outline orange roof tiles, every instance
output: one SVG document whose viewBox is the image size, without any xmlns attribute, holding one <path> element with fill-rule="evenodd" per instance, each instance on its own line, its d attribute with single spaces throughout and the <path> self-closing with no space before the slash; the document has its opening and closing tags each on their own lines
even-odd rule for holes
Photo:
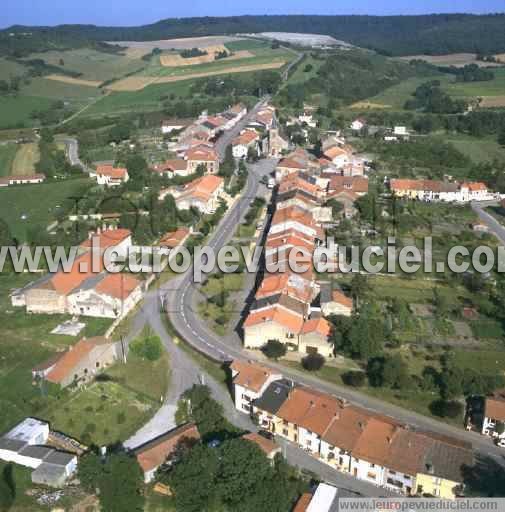
<svg viewBox="0 0 505 512">
<path fill-rule="evenodd" d="M 104 267 L 103 258 L 99 257 L 96 258 L 96 263 L 93 261 L 93 255 L 91 252 L 87 252 L 75 260 L 73 264 L 70 272 L 65 272 L 61 270 L 54 275 L 47 284 L 47 285 L 51 287 L 60 295 L 66 295 L 83 283 L 87 279 L 93 275 L 97 275 L 102 272 Z M 96 264 L 96 268 L 97 272 L 92 272 L 94 263 Z"/>
<path fill-rule="evenodd" d="M 328 189 L 330 192 L 351 191 L 358 194 L 363 193 L 368 193 L 369 183 L 367 178 L 357 176 L 355 177 L 338 176 L 332 175 L 329 182 Z"/>
<path fill-rule="evenodd" d="M 325 156 L 331 160 L 341 156 L 349 156 L 347 151 L 337 146 L 335 146 L 328 149 L 324 152 L 324 156 Z"/>
<path fill-rule="evenodd" d="M 90 340 L 83 338 L 72 347 L 59 358 L 54 367 L 45 378 L 49 381 L 56 384 L 60 383 L 71 374 L 74 369 L 82 360 L 85 357 L 97 346 Z"/>
<path fill-rule="evenodd" d="M 299 387 L 291 390 L 286 400 L 282 405 L 276 414 L 279 418 L 302 427 L 322 436 L 341 407 L 341 402 L 337 399 L 331 396 L 308 388 Z"/>
<path fill-rule="evenodd" d="M 333 290 L 332 295 L 332 301 L 340 304 L 347 307 L 352 308 L 353 306 L 353 302 L 352 298 L 348 297 L 342 292 L 339 290 Z"/>
<path fill-rule="evenodd" d="M 272 226 L 275 226 L 277 224 L 286 222 L 291 221 L 295 221 L 301 224 L 305 225 L 309 227 L 314 227 L 314 218 L 312 214 L 306 210 L 297 206 L 292 206 L 276 211 L 273 217 L 272 222 Z"/>
<path fill-rule="evenodd" d="M 144 472 L 148 472 L 158 468 L 165 463 L 169 456 L 173 454 L 179 444 L 186 440 L 193 441 L 198 441 L 201 437 L 195 424 L 188 424 L 182 426 L 155 439 L 135 450 L 135 454 L 138 462 Z"/>
<path fill-rule="evenodd" d="M 186 186 L 180 197 L 192 196 L 196 198 L 208 201 L 210 198 L 224 182 L 223 178 L 215 175 L 206 175 L 192 181 L 188 184 Z"/>
<path fill-rule="evenodd" d="M 256 433 L 250 433 L 241 437 L 244 439 L 254 443 L 268 456 L 271 456 L 275 452 L 280 451 L 280 447 L 274 442 Z"/>
<path fill-rule="evenodd" d="M 485 417 L 501 421 L 505 421 L 505 390 L 496 391 L 492 396 L 486 398 L 485 403 Z"/>
<path fill-rule="evenodd" d="M 252 142 L 258 139 L 259 137 L 256 131 L 252 130 L 245 130 L 245 131 L 235 138 L 232 143 L 234 146 L 239 145 L 248 145 Z"/>
<path fill-rule="evenodd" d="M 278 163 L 277 167 L 282 168 L 294 169 L 298 169 L 302 170 L 306 168 L 306 165 L 303 164 L 299 162 L 298 161 L 288 157 L 285 158 L 284 158 Z"/>
<path fill-rule="evenodd" d="M 111 165 L 98 165 L 96 171 L 97 175 L 101 175 L 110 176 L 111 178 L 120 179 L 125 177 L 127 172 L 127 168 L 115 168 Z"/>
<path fill-rule="evenodd" d="M 212 148 L 203 145 L 199 145 L 188 150 L 185 155 L 187 160 L 196 161 L 210 161 L 214 162 L 219 161 L 219 158 L 216 151 Z"/>
<path fill-rule="evenodd" d="M 125 240 L 131 235 L 131 231 L 127 229 L 109 229 L 93 235 L 92 238 L 95 238 L 95 242 L 93 245 L 100 248 L 103 251 L 109 247 L 113 247 L 119 244 Z M 93 239 L 89 238 L 82 242 L 80 247 L 87 248 L 92 248 L 92 240 Z"/>
<path fill-rule="evenodd" d="M 297 299 L 303 302 L 310 302 L 312 298 L 314 291 L 311 281 L 304 278 L 296 274 L 283 273 L 265 276 L 255 296 L 258 299 L 271 296 L 279 293 L 288 295 Z"/>
<path fill-rule="evenodd" d="M 123 300 L 129 297 L 133 291 L 139 287 L 141 283 L 138 279 L 128 274 L 123 274 L 115 273 L 113 274 L 107 274 L 104 278 L 95 288 L 96 292 L 102 294 L 110 296 L 114 298 L 121 299 Z"/>
<path fill-rule="evenodd" d="M 326 338 L 330 335 L 331 329 L 329 322 L 323 317 L 319 317 L 317 318 L 311 319 L 305 322 L 302 328 L 301 334 L 317 333 Z"/>
<path fill-rule="evenodd" d="M 306 512 L 311 502 L 312 498 L 312 494 L 308 493 L 304 493 L 299 499 L 296 504 L 294 510 L 293 508 L 293 512 Z"/>
<path fill-rule="evenodd" d="M 286 310 L 279 306 L 272 306 L 270 308 L 253 312 L 249 314 L 244 324 L 244 327 L 249 327 L 267 322 L 271 322 L 279 324 L 294 333 L 299 333 L 303 324 L 303 317 L 297 314 Z"/>
<path fill-rule="evenodd" d="M 160 239 L 159 245 L 163 247 L 173 248 L 179 246 L 183 241 L 190 233 L 189 228 L 183 227 L 179 227 L 176 231 L 167 233 Z"/>
<path fill-rule="evenodd" d="M 233 379 L 233 383 L 249 389 L 256 392 L 259 392 L 266 382 L 273 374 L 270 370 L 262 366 L 245 362 L 238 360 L 234 360 L 230 367 L 234 372 L 238 372 Z"/>
<path fill-rule="evenodd" d="M 172 159 L 166 160 L 163 164 L 156 165 L 151 169 L 159 172 L 170 171 L 183 171 L 187 169 L 187 161 L 179 158 L 180 159 Z"/>
</svg>

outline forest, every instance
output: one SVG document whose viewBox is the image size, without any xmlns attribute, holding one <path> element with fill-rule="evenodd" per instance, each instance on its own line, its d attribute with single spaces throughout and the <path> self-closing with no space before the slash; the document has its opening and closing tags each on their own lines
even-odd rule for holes
<svg viewBox="0 0 505 512">
<path fill-rule="evenodd" d="M 17 56 L 46 48 L 74 48 L 99 41 L 152 40 L 183 37 L 275 31 L 325 34 L 361 47 L 371 49 L 388 56 L 427 54 L 437 55 L 460 52 L 469 52 L 489 55 L 505 52 L 505 15 L 436 14 L 411 16 L 324 16 L 300 15 L 209 17 L 160 20 L 153 24 L 135 27 L 99 27 L 91 25 L 62 25 L 55 27 L 36 27 L 14 26 L 0 32 L 0 54 Z"/>
</svg>

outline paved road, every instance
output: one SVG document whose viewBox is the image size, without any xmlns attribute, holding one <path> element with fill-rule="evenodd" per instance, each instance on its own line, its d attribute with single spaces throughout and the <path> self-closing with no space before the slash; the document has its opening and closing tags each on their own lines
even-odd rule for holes
<svg viewBox="0 0 505 512">
<path fill-rule="evenodd" d="M 476 212 L 480 219 L 489 229 L 500 241 L 505 246 L 505 227 L 501 224 L 490 214 L 483 209 L 487 206 L 492 205 L 497 205 L 494 201 L 493 203 L 472 203 L 472 209 Z"/>
<path fill-rule="evenodd" d="M 65 138 L 63 141 L 66 147 L 66 151 L 67 157 L 71 164 L 71 165 L 76 166 L 81 168 L 84 172 L 89 174 L 92 170 L 88 167 L 80 160 L 78 152 L 79 148 L 79 144 L 77 139 L 73 138 Z"/>
</svg>

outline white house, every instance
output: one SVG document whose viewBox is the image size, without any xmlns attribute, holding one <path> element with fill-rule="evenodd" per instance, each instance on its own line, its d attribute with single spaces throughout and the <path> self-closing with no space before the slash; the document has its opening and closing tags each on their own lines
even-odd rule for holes
<svg viewBox="0 0 505 512">
<path fill-rule="evenodd" d="M 259 365 L 245 362 L 238 360 L 234 360 L 230 367 L 232 373 L 233 383 L 233 390 L 235 406 L 237 410 L 249 414 L 252 412 L 252 402 L 261 397 L 269 385 L 273 382 L 282 379 L 282 375 Z"/>
<path fill-rule="evenodd" d="M 366 126 L 366 122 L 365 120 L 361 118 L 357 118 L 352 122 L 350 126 L 351 130 L 356 131 L 360 131 Z"/>
<path fill-rule="evenodd" d="M 251 147 L 258 156 L 259 152 L 259 137 L 258 133 L 254 130 L 249 129 L 244 131 L 232 141 L 232 150 L 234 158 L 246 158 Z"/>
<path fill-rule="evenodd" d="M 184 129 L 186 125 L 175 122 L 167 121 L 163 121 L 161 126 L 161 130 L 163 134 L 168 134 L 174 131 L 178 131 Z"/>
<path fill-rule="evenodd" d="M 96 176 L 97 184 L 106 186 L 111 187 L 119 186 L 125 183 L 129 180 L 128 172 L 126 168 L 116 168 L 111 165 L 102 165 L 97 167 L 96 173 L 93 174 Z"/>
<path fill-rule="evenodd" d="M 68 312 L 73 315 L 80 315 L 99 318 L 121 318 L 127 315 L 143 297 L 143 283 L 131 275 L 115 273 L 113 274 L 104 273 L 97 277 L 93 277 L 85 281 L 67 297 L 67 302 Z"/>
</svg>

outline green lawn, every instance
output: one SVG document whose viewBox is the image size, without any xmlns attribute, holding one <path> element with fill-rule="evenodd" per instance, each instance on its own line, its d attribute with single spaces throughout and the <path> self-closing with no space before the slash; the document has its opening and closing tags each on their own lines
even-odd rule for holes
<svg viewBox="0 0 505 512">
<path fill-rule="evenodd" d="M 76 337 L 49 334 L 57 325 L 71 317 L 60 315 L 27 315 L 22 309 L 12 308 L 9 297 L 10 291 L 23 286 L 39 277 L 27 274 L 13 274 L 3 271 L 0 275 L 0 411 L 0 433 L 12 426 L 28 415 L 38 415 L 47 404 L 47 399 L 42 396 L 40 390 L 32 386 L 31 369 L 37 364 L 47 359 L 57 351 L 64 350 L 83 336 L 91 336 L 103 334 L 112 321 L 105 319 L 86 319 L 86 329 Z"/>
<path fill-rule="evenodd" d="M 54 101 L 47 98 L 32 96 L 6 96 L 0 97 L 0 129 L 18 127 L 34 126 L 34 121 L 30 118 L 30 114 L 35 111 L 44 111 L 49 110 Z"/>
<path fill-rule="evenodd" d="M 2 144 L 0 147 L 0 176 L 7 176 L 11 174 L 11 169 L 18 147 L 16 144 Z"/>
<path fill-rule="evenodd" d="M 34 497 L 27 495 L 26 492 L 32 487 L 31 478 L 32 469 L 14 464 L 10 465 L 0 461 L 0 478 L 3 478 L 4 472 L 8 472 L 12 471 L 11 475 L 12 481 L 15 487 L 15 496 L 14 501 L 8 509 L 1 508 L 3 504 L 2 496 L 0 496 L 0 510 L 5 511 L 9 510 L 13 512 L 21 512 L 28 511 L 32 512 L 45 511 L 49 511 L 48 507 L 42 506 L 37 503 Z"/>
<path fill-rule="evenodd" d="M 86 443 L 92 442 L 99 445 L 103 445 L 125 440 L 134 433 L 151 418 L 161 404 L 160 398 L 166 393 L 168 386 L 169 368 L 168 359 L 165 354 L 159 361 L 153 363 L 138 358 L 131 353 L 127 365 L 117 363 L 105 373 L 111 380 L 95 382 L 84 390 L 69 394 L 52 404 L 42 413 L 55 429 L 62 431 Z"/>
<path fill-rule="evenodd" d="M 58 210 L 57 205 L 63 206 L 67 205 L 71 206 L 75 204 L 69 197 L 74 196 L 83 196 L 87 188 L 93 183 L 87 178 L 69 180 L 32 185 L 24 185 L 0 189 L 0 218 L 8 224 L 12 234 L 22 241 L 26 239 L 27 229 L 39 226 L 43 230 L 54 220 Z M 22 215 L 26 215 L 26 220 L 21 219 Z"/>
</svg>

